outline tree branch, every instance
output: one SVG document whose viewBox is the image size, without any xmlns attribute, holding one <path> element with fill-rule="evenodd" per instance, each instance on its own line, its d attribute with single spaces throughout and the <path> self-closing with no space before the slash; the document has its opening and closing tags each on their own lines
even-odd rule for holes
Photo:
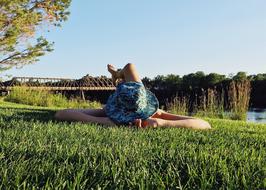
<svg viewBox="0 0 266 190">
<path fill-rule="evenodd" d="M 26 49 L 21 52 L 16 53 L 0 61 L 0 64 L 7 64 L 5 62 L 15 57 L 23 54 L 23 52 L 24 52 L 28 49 Z"/>
</svg>

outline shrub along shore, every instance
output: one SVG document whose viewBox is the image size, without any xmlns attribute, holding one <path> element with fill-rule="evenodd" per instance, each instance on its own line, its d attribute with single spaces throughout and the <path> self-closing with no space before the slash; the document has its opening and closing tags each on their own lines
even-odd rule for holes
<svg viewBox="0 0 266 190">
<path fill-rule="evenodd" d="M 98 102 L 94 101 L 86 101 L 79 99 L 71 99 L 69 101 L 66 97 L 61 94 L 54 94 L 51 92 L 44 90 L 39 90 L 29 89 L 25 87 L 19 87 L 20 86 L 13 88 L 13 89 L 10 94 L 5 97 L 4 98 L 5 101 L 34 106 L 52 107 L 69 108 L 100 108 L 101 106 L 102 105 Z"/>
<path fill-rule="evenodd" d="M 56 108 L 45 108 L 4 102 L 0 102 L 0 189 L 72 189 L 76 188 L 83 189 L 99 188 L 104 189 L 208 189 L 266 189 L 266 183 L 266 147 L 266 125 L 249 123 L 242 121 L 236 121 L 216 119 L 207 119 L 214 129 L 207 131 L 202 131 L 183 129 L 166 128 L 148 129 L 132 129 L 124 127 L 107 127 L 91 124 L 56 122 L 53 117 Z"/>
<path fill-rule="evenodd" d="M 246 80 L 241 81 L 231 81 L 226 87 L 218 89 L 214 88 L 214 89 L 201 90 L 201 94 L 196 94 L 192 96 L 177 95 L 173 98 L 169 100 L 166 99 L 166 107 L 162 106 L 163 110 L 164 108 L 168 111 L 176 114 L 197 116 L 201 117 L 222 118 L 242 120 L 246 120 L 246 113 L 248 109 L 249 105 L 250 93 L 250 81 Z M 101 103 L 94 101 L 86 101 L 79 99 L 68 99 L 61 94 L 54 94 L 51 92 L 43 90 L 36 90 L 30 89 L 24 86 L 18 86 L 14 87 L 10 94 L 4 98 L 6 101 L 30 105 L 50 107 L 75 108 L 98 108 L 102 107 Z"/>
</svg>

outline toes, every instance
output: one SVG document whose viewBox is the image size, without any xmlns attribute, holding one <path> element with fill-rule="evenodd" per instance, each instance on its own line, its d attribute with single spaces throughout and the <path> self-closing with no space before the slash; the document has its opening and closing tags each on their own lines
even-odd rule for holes
<svg viewBox="0 0 266 190">
<path fill-rule="evenodd" d="M 137 119 L 134 121 L 135 127 L 136 125 L 139 129 L 140 128 L 142 127 L 142 123 L 141 119 Z"/>
<path fill-rule="evenodd" d="M 141 124 L 142 128 L 146 128 L 148 125 L 149 124 L 147 120 L 143 120 L 142 122 L 142 126 Z"/>
<path fill-rule="evenodd" d="M 108 71 L 111 72 L 116 72 L 116 70 L 114 66 L 110 64 L 108 64 L 107 67 L 108 67 Z"/>
</svg>

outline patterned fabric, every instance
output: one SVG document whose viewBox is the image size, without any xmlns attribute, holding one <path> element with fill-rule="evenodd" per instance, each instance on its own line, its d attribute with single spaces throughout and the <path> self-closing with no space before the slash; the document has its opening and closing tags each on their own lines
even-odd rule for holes
<svg viewBox="0 0 266 190">
<path fill-rule="evenodd" d="M 153 93 L 148 90 L 146 90 L 143 84 L 139 82 L 125 82 L 118 85 L 116 90 L 108 99 L 105 109 L 107 116 L 111 119 L 116 123 L 121 124 L 128 124 L 136 119 L 147 119 L 156 112 L 159 106 L 158 100 Z"/>
</svg>

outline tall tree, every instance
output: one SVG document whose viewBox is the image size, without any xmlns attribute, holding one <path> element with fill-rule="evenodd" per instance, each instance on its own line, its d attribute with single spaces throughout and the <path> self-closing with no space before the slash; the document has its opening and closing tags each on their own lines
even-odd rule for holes
<svg viewBox="0 0 266 190">
<path fill-rule="evenodd" d="M 244 80 L 248 79 L 247 78 L 247 76 L 246 72 L 243 72 L 242 71 L 238 72 L 235 76 L 234 75 L 232 79 L 235 80 L 239 81 Z"/>
<path fill-rule="evenodd" d="M 226 76 L 224 75 L 219 74 L 215 73 L 211 73 L 207 75 L 206 74 L 205 79 L 204 88 L 209 88 L 207 87 L 213 86 L 220 82 L 224 81 L 226 78 Z"/>
<path fill-rule="evenodd" d="M 36 62 L 40 56 L 44 55 L 47 52 L 52 51 L 52 43 L 48 42 L 43 36 L 36 34 L 39 29 L 44 30 L 42 29 L 52 25 L 56 26 L 60 26 L 61 22 L 66 20 L 69 14 L 67 10 L 70 4 L 71 0 L 0 0 L 0 71 L 6 70 L 11 68 L 15 66 L 20 67 L 26 64 L 30 64 Z"/>
</svg>

